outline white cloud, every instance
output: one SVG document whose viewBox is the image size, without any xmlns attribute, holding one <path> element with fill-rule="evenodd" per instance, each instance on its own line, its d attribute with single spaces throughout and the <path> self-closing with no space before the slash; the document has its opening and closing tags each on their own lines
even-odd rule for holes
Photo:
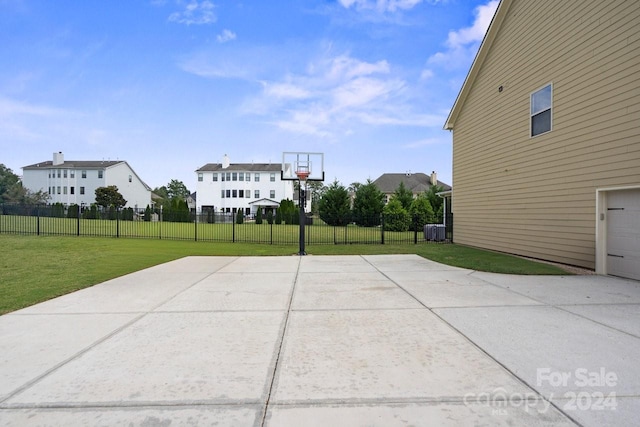
<svg viewBox="0 0 640 427">
<path fill-rule="evenodd" d="M 190 25 L 195 24 L 195 25 L 210 24 L 216 22 L 217 18 L 214 12 L 215 5 L 210 0 L 204 0 L 200 2 L 196 0 L 192 0 L 185 6 L 183 11 L 179 12 L 175 12 L 170 15 L 168 19 L 171 22 L 176 22 L 182 24 Z"/>
<path fill-rule="evenodd" d="M 448 141 L 442 139 L 436 138 L 427 138 L 420 140 L 416 141 L 403 145 L 404 148 L 412 149 L 417 148 L 421 148 L 427 146 L 441 144 L 445 143 Z"/>
<path fill-rule="evenodd" d="M 335 110 L 353 107 L 364 106 L 371 103 L 376 100 L 380 100 L 385 98 L 391 93 L 401 88 L 402 82 L 391 80 L 386 80 L 360 77 L 346 82 L 338 86 L 332 90 L 333 105 Z"/>
<path fill-rule="evenodd" d="M 359 10 L 374 10 L 380 12 L 394 12 L 400 9 L 405 10 L 411 9 L 417 5 L 423 2 L 423 0 L 339 0 L 340 4 L 347 9 L 353 7 Z M 428 3 L 437 3 L 439 0 L 432 0 Z"/>
<path fill-rule="evenodd" d="M 227 29 L 224 29 L 222 33 L 218 35 L 217 36 L 216 38 L 219 43 L 225 43 L 229 41 L 234 40 L 237 38 L 236 34 L 231 31 Z"/>
<path fill-rule="evenodd" d="M 357 60 L 346 55 L 342 55 L 330 60 L 330 68 L 326 76 L 331 79 L 346 79 L 378 73 L 388 74 L 390 70 L 389 65 L 386 60 L 375 62 L 377 63 L 369 63 Z"/>
<path fill-rule="evenodd" d="M 492 0 L 485 5 L 478 6 L 475 10 L 476 19 L 471 27 L 463 28 L 457 31 L 451 31 L 448 36 L 448 39 L 446 43 L 449 48 L 454 49 L 467 44 L 482 41 L 494 15 L 499 3 L 499 0 Z"/>
<path fill-rule="evenodd" d="M 263 86 L 263 92 L 265 96 L 270 97 L 282 99 L 304 99 L 310 97 L 311 93 L 306 89 L 296 85 L 288 83 L 274 83 L 262 82 Z"/>
<path fill-rule="evenodd" d="M 427 115 L 414 112 L 407 98 L 407 85 L 405 81 L 392 75 L 389 63 L 385 60 L 373 62 L 363 61 L 344 54 L 330 57 L 322 57 L 308 65 L 306 73 L 294 75 L 289 74 L 283 81 L 263 82 L 263 90 L 260 95 L 249 100 L 243 105 L 243 113 L 267 116 L 273 116 L 269 122 L 275 124 L 278 128 L 289 132 L 308 135 L 328 137 L 354 132 L 357 126 L 424 126 L 439 125 L 445 117 Z"/>
<path fill-rule="evenodd" d="M 425 69 L 421 72 L 420 79 L 421 80 L 427 80 L 431 78 L 435 75 L 433 71 L 429 69 Z"/>
<path fill-rule="evenodd" d="M 348 130 L 352 132 L 373 126 L 438 126 L 445 118 L 438 116 L 436 120 L 420 111 L 425 107 L 412 107 L 417 93 L 409 89 L 407 81 L 397 75 L 388 61 L 384 59 L 369 61 L 354 57 L 347 53 L 337 54 L 331 52 L 331 46 L 316 58 L 309 61 L 306 46 L 289 49 L 286 57 L 280 57 L 267 45 L 255 49 L 245 48 L 201 53 L 185 59 L 180 65 L 183 70 L 207 78 L 233 78 L 259 84 L 259 91 L 245 97 L 238 109 L 238 114 L 258 117 L 284 131 L 300 134 L 317 136 L 342 135 Z M 299 70 L 281 74 L 283 68 Z"/>
<path fill-rule="evenodd" d="M 0 98 L 0 117 L 5 117 L 19 115 L 28 115 L 46 117 L 50 117 L 56 115 L 68 114 L 69 112 L 59 109 L 46 106 L 36 105 L 18 101 L 15 101 L 8 98 Z"/>
<path fill-rule="evenodd" d="M 429 58 L 428 63 L 444 66 L 447 68 L 457 68 L 466 67 L 473 59 L 478 49 L 480 43 L 483 39 L 499 4 L 499 0 L 491 0 L 487 4 L 476 7 L 475 12 L 475 18 L 472 25 L 455 31 L 450 31 L 446 42 L 447 50 L 443 52 L 439 52 L 433 55 Z"/>
</svg>

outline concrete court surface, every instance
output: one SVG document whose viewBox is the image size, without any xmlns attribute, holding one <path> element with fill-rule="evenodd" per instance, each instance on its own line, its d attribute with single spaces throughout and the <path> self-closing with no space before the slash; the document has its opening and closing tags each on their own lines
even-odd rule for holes
<svg viewBox="0 0 640 427">
<path fill-rule="evenodd" d="M 188 257 L 122 277 L 0 317 L 0 426 L 174 426 L 178 425 L 261 426 L 456 426 L 461 425 L 592 426 L 636 424 L 640 416 L 640 282 L 600 276 L 529 277 L 483 273 L 446 266 L 412 255 L 239 257 Z"/>
</svg>

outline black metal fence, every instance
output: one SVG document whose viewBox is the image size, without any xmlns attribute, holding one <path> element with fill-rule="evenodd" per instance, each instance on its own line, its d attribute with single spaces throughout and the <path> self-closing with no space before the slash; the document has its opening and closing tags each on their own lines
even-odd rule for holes
<svg viewBox="0 0 640 427">
<path fill-rule="evenodd" d="M 217 242 L 246 242 L 285 245 L 295 245 L 299 243 L 299 213 L 286 218 L 271 216 L 267 218 L 243 217 L 233 213 L 219 213 L 211 211 L 195 212 L 186 211 L 117 209 L 105 209 L 94 206 L 88 207 L 52 205 L 6 205 L 0 205 L 0 233 L 44 235 L 92 236 L 206 241 Z M 306 245 L 331 244 L 416 244 L 428 242 L 453 242 L 453 216 L 449 213 L 444 224 L 421 224 L 411 218 L 407 227 L 398 231 L 396 218 L 382 216 L 368 219 L 365 223 L 373 226 L 359 226 L 354 223 L 343 225 L 328 225 L 318 218 L 308 217 L 305 224 L 305 241 Z"/>
</svg>

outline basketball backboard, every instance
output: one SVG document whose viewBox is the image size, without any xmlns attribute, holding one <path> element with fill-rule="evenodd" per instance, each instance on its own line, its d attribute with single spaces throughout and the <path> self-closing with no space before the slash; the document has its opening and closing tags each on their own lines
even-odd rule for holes
<svg viewBox="0 0 640 427">
<path fill-rule="evenodd" d="M 281 167 L 281 180 L 324 181 L 324 153 L 297 152 L 284 152 Z"/>
</svg>

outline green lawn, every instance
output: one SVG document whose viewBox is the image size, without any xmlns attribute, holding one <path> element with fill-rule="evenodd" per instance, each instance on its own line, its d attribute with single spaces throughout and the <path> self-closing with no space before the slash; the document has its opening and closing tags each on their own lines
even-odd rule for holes
<svg viewBox="0 0 640 427">
<path fill-rule="evenodd" d="M 298 245 L 272 245 L 249 243 L 222 243 L 142 239 L 122 239 L 100 237 L 31 236 L 0 234 L 0 315 L 126 274 L 165 262 L 191 255 L 224 256 L 263 256 L 270 255 L 291 256 L 298 252 Z M 305 248 L 310 255 L 324 255 L 415 254 L 443 263 L 477 270 L 519 274 L 568 274 L 556 267 L 502 254 L 451 244 L 432 244 L 422 243 L 417 245 L 410 244 L 396 245 L 309 245 Z"/>
</svg>

